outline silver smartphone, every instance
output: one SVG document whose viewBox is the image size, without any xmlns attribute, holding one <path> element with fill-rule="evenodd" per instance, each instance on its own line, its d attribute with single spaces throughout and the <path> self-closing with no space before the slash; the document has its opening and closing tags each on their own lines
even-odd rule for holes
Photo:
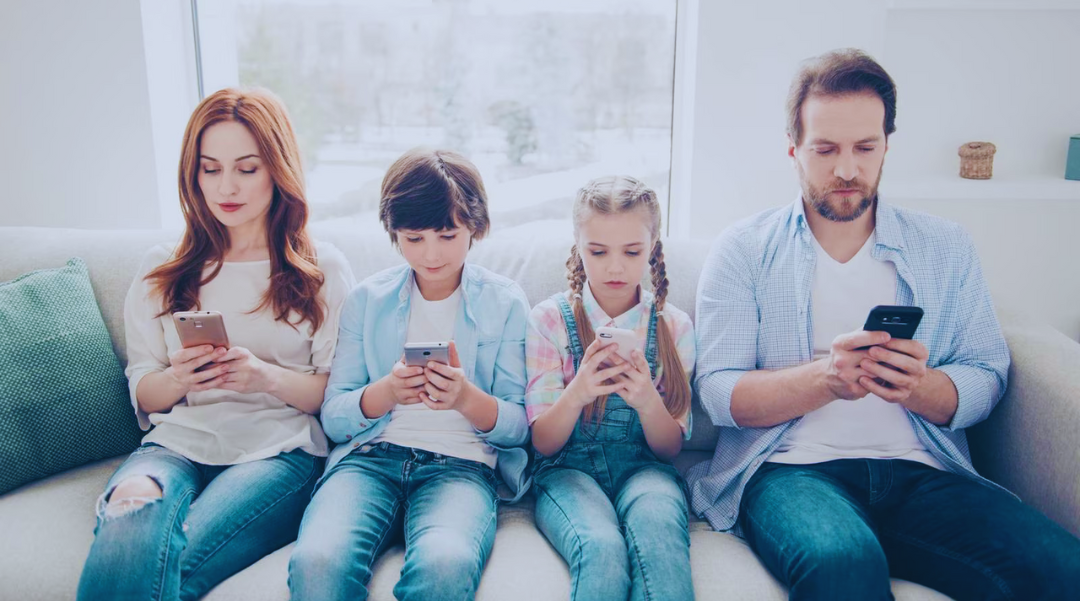
<svg viewBox="0 0 1080 601">
<path fill-rule="evenodd" d="M 216 311 L 187 311 L 173 313 L 172 318 L 183 349 L 206 345 L 228 348 L 230 347 L 222 315 Z M 194 370 L 199 373 L 214 366 L 215 362 L 210 362 Z"/>
<path fill-rule="evenodd" d="M 416 366 L 425 367 L 429 361 L 432 361 L 449 365 L 449 342 L 416 342 L 405 344 L 404 348 L 405 364 L 408 366 Z"/>
</svg>

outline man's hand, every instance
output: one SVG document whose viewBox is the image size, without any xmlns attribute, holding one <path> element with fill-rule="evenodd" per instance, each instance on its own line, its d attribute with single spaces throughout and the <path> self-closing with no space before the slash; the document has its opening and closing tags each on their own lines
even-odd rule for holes
<svg viewBox="0 0 1080 601">
<path fill-rule="evenodd" d="M 880 346 L 875 346 L 868 350 L 865 357 L 860 362 L 860 366 L 868 375 L 859 378 L 859 384 L 870 392 L 889 402 L 903 404 L 922 383 L 927 374 L 928 349 L 919 341 L 902 339 L 893 339 Z"/>
<path fill-rule="evenodd" d="M 868 356 L 869 350 L 864 348 L 887 343 L 891 336 L 885 332 L 874 332 L 860 330 L 838 336 L 832 343 L 826 369 L 826 381 L 831 394 L 838 399 L 849 400 L 859 400 L 872 392 L 863 383 L 864 379 L 872 379 L 874 376 L 863 368 L 863 362 Z"/>
</svg>

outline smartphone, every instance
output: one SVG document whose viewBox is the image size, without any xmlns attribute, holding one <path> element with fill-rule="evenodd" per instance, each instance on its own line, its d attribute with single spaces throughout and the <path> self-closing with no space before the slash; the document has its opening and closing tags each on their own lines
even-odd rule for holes
<svg viewBox="0 0 1080 601">
<path fill-rule="evenodd" d="M 206 345 L 229 348 L 229 342 L 222 315 L 216 311 L 188 311 L 173 313 L 172 318 L 183 349 Z M 215 362 L 210 362 L 194 370 L 198 373 L 214 366 Z"/>
<path fill-rule="evenodd" d="M 605 327 L 597 328 L 596 333 L 597 339 L 601 341 L 601 348 L 613 344 L 618 344 L 618 348 L 615 353 L 628 362 L 631 362 L 631 354 L 634 349 L 643 350 L 644 345 L 642 341 L 634 330 L 609 327 Z"/>
<path fill-rule="evenodd" d="M 416 342 L 405 344 L 404 348 L 405 364 L 408 366 L 415 366 L 426 367 L 428 362 L 432 361 L 449 365 L 449 342 Z"/>
<path fill-rule="evenodd" d="M 864 325 L 864 331 L 884 331 L 889 333 L 892 338 L 907 339 L 913 339 L 924 313 L 920 307 L 908 306 L 879 305 L 874 307 L 869 314 Z"/>
</svg>

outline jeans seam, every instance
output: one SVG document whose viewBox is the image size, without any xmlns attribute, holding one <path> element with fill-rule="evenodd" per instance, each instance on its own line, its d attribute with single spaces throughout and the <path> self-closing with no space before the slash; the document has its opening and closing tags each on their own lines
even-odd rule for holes
<svg viewBox="0 0 1080 601">
<path fill-rule="evenodd" d="M 583 548 L 582 539 L 573 522 L 569 517 L 567 513 L 555 498 L 555 497 L 548 493 L 543 486 L 538 486 L 538 491 L 546 496 L 559 511 L 563 518 L 569 526 L 575 541 L 575 546 L 579 554 L 583 554 Z M 570 601 L 574 601 L 580 572 L 575 575 L 571 569 L 571 576 L 572 576 Z"/>
<path fill-rule="evenodd" d="M 970 560 L 965 556 L 943 547 L 894 531 L 883 532 L 883 535 L 891 537 L 919 548 L 945 557 L 967 566 L 987 576 L 1008 599 L 1013 599 L 1017 598 L 1008 586 L 1007 582 L 997 576 L 992 569 L 978 562 Z"/>
<path fill-rule="evenodd" d="M 165 530 L 165 542 L 159 563 L 162 569 L 151 598 L 157 599 L 161 599 L 161 595 L 167 575 L 167 560 L 175 541 L 173 534 L 175 527 L 175 523 L 181 508 L 186 502 L 190 505 L 191 499 L 194 495 L 194 491 L 190 491 L 181 497 L 178 502 L 172 508 L 169 522 L 169 528 Z M 164 490 L 162 500 L 164 500 Z"/>
<path fill-rule="evenodd" d="M 644 598 L 648 601 L 652 596 L 647 571 L 638 546 L 636 534 L 634 535 L 632 527 L 627 523 L 623 523 L 626 530 L 626 537 L 629 541 L 637 560 L 642 577 L 643 589 Z"/>
<path fill-rule="evenodd" d="M 382 551 L 384 551 L 384 547 L 396 521 L 398 514 L 402 508 L 402 504 L 398 500 L 394 500 L 394 509 L 391 515 L 391 518 L 386 528 L 384 528 L 374 549 L 372 555 L 371 563 L 368 567 L 368 571 L 371 573 L 375 563 Z M 364 583 L 365 589 L 370 581 Z M 408 513 L 406 510 L 405 519 L 407 520 Z"/>
<path fill-rule="evenodd" d="M 241 533 L 253 522 L 269 511 L 278 506 L 288 498 L 296 494 L 313 481 L 312 478 L 318 474 L 317 466 L 319 461 L 313 460 L 311 463 L 311 470 L 307 478 L 300 484 L 279 497 L 272 503 L 247 520 L 241 525 L 234 529 L 231 535 L 221 541 L 211 550 L 207 554 L 197 565 L 192 567 L 186 578 L 179 582 L 182 590 L 184 583 L 191 579 L 211 559 L 229 542 Z"/>
</svg>

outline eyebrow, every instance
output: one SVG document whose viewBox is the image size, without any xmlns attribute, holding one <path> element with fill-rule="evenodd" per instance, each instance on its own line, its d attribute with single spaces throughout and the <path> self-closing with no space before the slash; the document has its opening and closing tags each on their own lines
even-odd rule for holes
<svg viewBox="0 0 1080 601">
<path fill-rule="evenodd" d="M 857 141 L 854 145 L 860 145 L 870 143 L 876 143 L 881 141 L 881 137 L 876 135 Z M 819 145 L 830 145 L 835 146 L 839 144 L 830 140 L 818 138 L 811 141 L 810 145 L 814 146 Z"/>
<path fill-rule="evenodd" d="M 259 158 L 258 154 L 250 154 L 238 158 L 233 161 L 238 162 L 250 158 Z M 216 162 L 221 162 L 217 159 L 206 155 L 200 155 L 200 158 Z"/>
<path fill-rule="evenodd" d="M 400 228 L 396 231 L 402 235 L 420 235 L 423 231 L 432 230 L 435 228 L 428 228 L 416 230 Z M 460 226 L 454 228 L 442 230 L 434 230 L 437 234 L 444 235 L 448 233 L 459 233 L 465 226 Z"/>
<path fill-rule="evenodd" d="M 589 242 L 587 246 L 593 246 L 605 248 L 608 248 L 608 246 L 598 242 Z M 645 244 L 642 242 L 635 242 L 624 245 L 624 247 L 641 246 Z"/>
</svg>

